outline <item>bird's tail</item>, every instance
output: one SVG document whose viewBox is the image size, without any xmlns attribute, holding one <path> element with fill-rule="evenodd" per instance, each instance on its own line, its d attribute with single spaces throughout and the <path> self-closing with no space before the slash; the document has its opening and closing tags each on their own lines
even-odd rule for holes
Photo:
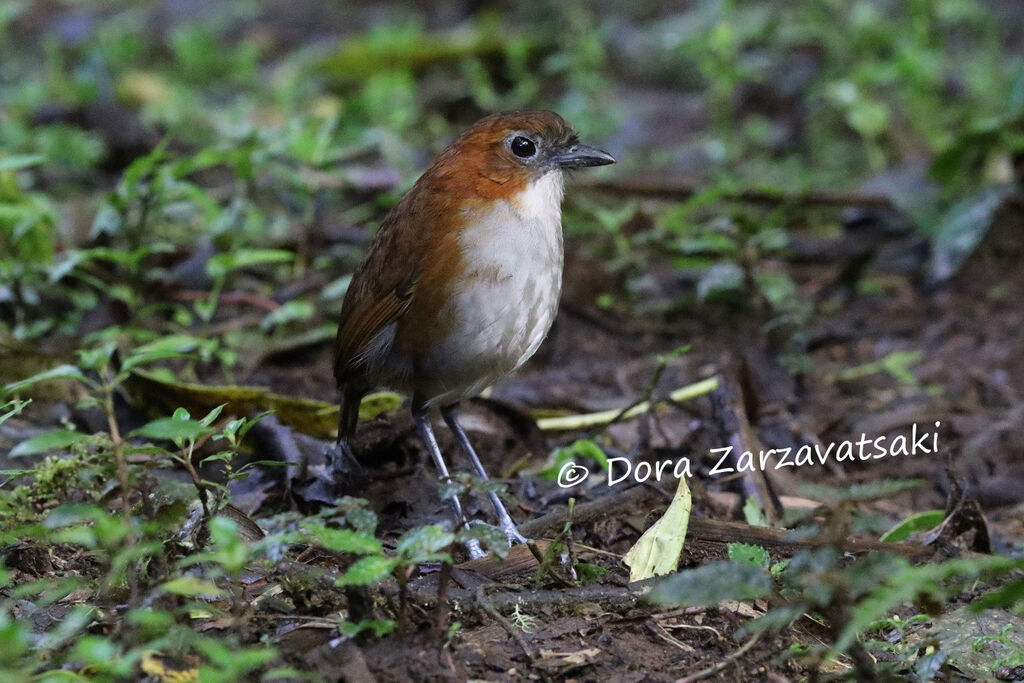
<svg viewBox="0 0 1024 683">
<path fill-rule="evenodd" d="M 366 392 L 365 388 L 351 384 L 347 384 L 342 391 L 339 409 L 339 419 L 337 441 L 332 454 L 334 461 L 333 470 L 337 473 L 353 469 L 360 471 L 361 467 L 356 458 L 350 444 L 350 438 L 354 435 L 358 421 L 360 402 Z"/>
<path fill-rule="evenodd" d="M 366 391 L 360 387 L 349 384 L 342 390 L 340 403 L 338 433 L 338 443 L 347 442 L 350 437 L 354 435 L 358 421 L 360 403 Z"/>
</svg>

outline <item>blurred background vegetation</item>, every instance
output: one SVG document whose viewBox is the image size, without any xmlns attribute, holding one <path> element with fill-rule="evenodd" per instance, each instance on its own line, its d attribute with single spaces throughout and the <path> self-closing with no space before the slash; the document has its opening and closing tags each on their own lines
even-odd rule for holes
<svg viewBox="0 0 1024 683">
<path fill-rule="evenodd" d="M 650 259 L 668 257 L 679 273 L 692 275 L 697 296 L 761 293 L 775 307 L 790 301 L 794 288 L 783 269 L 756 265 L 784 249 L 792 229 L 838 230 L 835 216 L 809 220 L 798 193 L 843 190 L 884 196 L 929 239 L 951 242 L 953 264 L 935 266 L 943 277 L 988 223 L 951 221 L 949 211 L 962 201 L 985 214 L 993 188 L 1011 182 L 1023 148 L 1024 77 L 1021 15 L 1017 3 L 979 0 L 893 2 L 820 0 L 785 3 L 715 0 L 680 3 L 371 3 L 34 2 L 6 0 L 0 6 L 0 306 L 5 333 L 22 340 L 81 333 L 84 315 L 106 296 L 120 302 L 132 323 L 160 301 L 151 287 L 173 280 L 233 281 L 232 270 L 255 261 L 278 263 L 281 282 L 318 270 L 334 282 L 317 301 L 307 293 L 263 321 L 263 332 L 336 310 L 361 239 L 454 134 L 483 114 L 504 108 L 553 108 L 619 157 L 619 165 L 604 174 L 650 178 L 687 190 L 688 200 L 648 211 L 637 225 L 637 202 L 572 192 L 568 226 L 627 285 L 624 292 L 598 292 L 603 307 L 637 304 L 656 309 L 644 271 Z M 212 300 L 177 306 L 170 320 L 182 329 L 215 315 Z M 750 190 L 781 198 L 771 212 L 722 202 Z M 212 254 L 223 254 L 219 275 L 204 268 Z"/>
</svg>

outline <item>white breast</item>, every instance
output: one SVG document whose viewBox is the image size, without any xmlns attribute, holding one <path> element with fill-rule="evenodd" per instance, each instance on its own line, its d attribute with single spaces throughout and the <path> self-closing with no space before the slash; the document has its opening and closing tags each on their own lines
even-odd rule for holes
<svg viewBox="0 0 1024 683">
<path fill-rule="evenodd" d="M 456 324 L 449 340 L 441 344 L 426 366 L 433 367 L 432 403 L 450 403 L 474 395 L 520 366 L 535 353 L 549 330 L 556 314 L 560 294 L 563 264 L 561 217 L 563 173 L 553 170 L 531 184 L 518 196 L 508 201 L 497 202 L 486 214 L 473 215 L 460 237 L 460 244 L 467 267 L 450 305 Z"/>
</svg>

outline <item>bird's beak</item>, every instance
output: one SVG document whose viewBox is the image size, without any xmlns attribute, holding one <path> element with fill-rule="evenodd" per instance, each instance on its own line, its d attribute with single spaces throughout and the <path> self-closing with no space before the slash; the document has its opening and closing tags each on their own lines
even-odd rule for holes
<svg viewBox="0 0 1024 683">
<path fill-rule="evenodd" d="M 554 156 L 552 160 L 559 168 L 570 169 L 605 165 L 615 163 L 615 159 L 608 153 L 591 146 L 580 144 L 574 144 L 566 150 Z"/>
</svg>

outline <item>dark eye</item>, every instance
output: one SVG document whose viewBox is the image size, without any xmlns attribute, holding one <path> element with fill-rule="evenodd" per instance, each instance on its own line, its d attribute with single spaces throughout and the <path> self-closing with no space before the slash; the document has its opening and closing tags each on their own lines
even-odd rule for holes
<svg viewBox="0 0 1024 683">
<path fill-rule="evenodd" d="M 537 151 L 535 143 L 531 140 L 522 136 L 517 136 L 511 140 L 510 146 L 511 150 L 516 156 L 522 158 L 528 158 L 534 156 Z"/>
</svg>

